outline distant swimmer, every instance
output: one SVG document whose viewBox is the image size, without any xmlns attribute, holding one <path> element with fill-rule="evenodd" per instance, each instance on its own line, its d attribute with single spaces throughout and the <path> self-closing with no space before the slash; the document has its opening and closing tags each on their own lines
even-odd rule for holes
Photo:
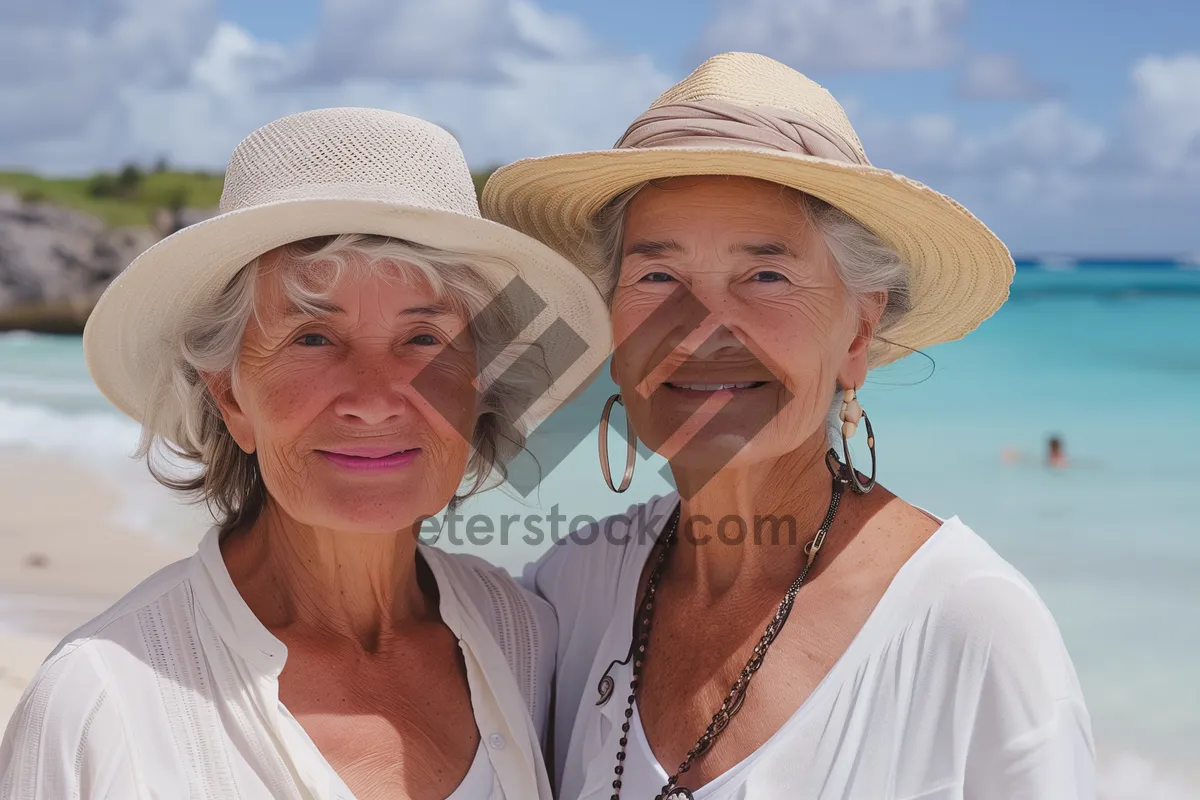
<svg viewBox="0 0 1200 800">
<path fill-rule="evenodd" d="M 1101 466 L 1100 462 L 1091 460 L 1075 461 L 1068 458 L 1065 449 L 1065 442 L 1061 435 L 1055 434 L 1047 437 L 1044 457 L 1040 460 L 1033 455 L 1015 447 L 1007 447 L 1001 450 L 1000 457 L 1002 463 L 1015 466 L 1034 466 L 1041 465 L 1047 468 L 1054 469 L 1079 468 L 1096 468 Z"/>
<path fill-rule="evenodd" d="M 1057 436 L 1051 436 L 1047 442 L 1046 465 L 1051 468 L 1059 469 L 1068 467 L 1070 465 L 1065 452 L 1064 444 L 1061 437 Z"/>
</svg>

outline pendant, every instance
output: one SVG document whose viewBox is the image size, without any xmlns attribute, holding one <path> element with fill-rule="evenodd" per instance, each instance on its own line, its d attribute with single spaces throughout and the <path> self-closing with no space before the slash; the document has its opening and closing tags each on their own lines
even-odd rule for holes
<svg viewBox="0 0 1200 800">
<path fill-rule="evenodd" d="M 664 798 L 664 800 L 694 800 L 693 794 L 687 788 L 677 788 L 668 793 Z"/>
<path fill-rule="evenodd" d="M 615 682 L 611 676 L 605 674 L 599 682 L 598 687 L 599 698 L 595 706 L 601 706 L 607 703 L 611 697 L 615 688 Z"/>
</svg>

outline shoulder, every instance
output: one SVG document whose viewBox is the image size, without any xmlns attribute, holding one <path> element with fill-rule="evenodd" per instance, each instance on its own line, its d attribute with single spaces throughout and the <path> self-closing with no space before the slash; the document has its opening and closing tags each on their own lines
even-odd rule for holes
<svg viewBox="0 0 1200 800">
<path fill-rule="evenodd" d="M 164 657 L 170 657 L 180 637 L 194 626 L 195 612 L 190 582 L 190 571 L 196 555 L 163 568 L 137 586 L 106 610 L 65 637 L 47 659 L 44 669 L 60 661 L 107 664 L 115 674 L 122 676 L 121 686 L 136 687 L 138 683 L 130 677 L 152 668 L 144 657 L 147 649 L 160 649 Z"/>
<path fill-rule="evenodd" d="M 908 578 L 910 598 L 928 636 L 922 637 L 928 656 L 955 661 L 968 674 L 974 674 L 980 691 L 994 690 L 1023 695 L 1031 701 L 1052 704 L 1061 700 L 1083 700 L 1072 664 L 1054 617 L 1030 582 L 958 518 L 948 521 L 913 558 L 915 568 Z"/>
<path fill-rule="evenodd" d="M 87 778 L 86 770 L 95 769 L 99 775 L 127 774 L 129 741 L 131 733 L 122 710 L 122 696 L 154 684 L 152 668 L 142 657 L 148 632 L 155 627 L 151 620 L 171 618 L 170 607 L 182 604 L 187 560 L 169 566 L 152 576 L 103 613 L 67 636 L 48 657 L 27 687 L 8 724 L 0 754 L 0 797 L 54 797 L 55 787 L 76 787 Z"/>
<path fill-rule="evenodd" d="M 127 758 L 125 743 L 128 739 L 114 694 L 114 676 L 95 646 L 86 641 L 63 645 L 41 668 L 22 696 L 9 721 L 0 750 L 0 798 L 28 798 L 32 800 L 77 794 L 83 779 L 75 766 L 86 757 L 89 762 L 105 764 L 105 769 Z"/>
<path fill-rule="evenodd" d="M 1001 556 L 965 523 L 954 517 L 945 523 L 913 558 L 919 568 L 913 577 L 920 579 L 921 591 L 930 602 L 936 604 L 939 617 L 947 624 L 960 627 L 964 635 L 991 636 L 1017 635 L 1024 631 L 1035 630 L 1043 634 L 1055 628 L 1052 615 L 1033 586 L 1019 570 Z"/>
<path fill-rule="evenodd" d="M 1090 719 L 1077 675 L 1053 615 L 1028 580 L 961 522 L 953 520 L 940 531 L 920 573 L 930 595 L 929 611 L 922 627 L 920 659 L 925 665 L 923 695 L 947 694 L 970 720 L 965 726 L 968 794 L 982 798 L 1005 798 L 1019 796 L 1093 797 L 1095 753 Z"/>
<path fill-rule="evenodd" d="M 91 641 L 105 641 L 108 636 L 120 634 L 130 629 L 139 629 L 145 624 L 148 617 L 168 607 L 182 604 L 190 607 L 190 595 L 189 591 L 190 573 L 197 556 L 192 556 L 164 567 L 143 581 L 99 615 L 66 636 L 52 655 L 72 644 L 78 645 Z"/>
<path fill-rule="evenodd" d="M 86 715 L 88 708 L 83 696 L 102 692 L 112 696 L 123 688 L 136 686 L 138 672 L 151 669 L 139 656 L 145 648 L 145 639 L 167 625 L 166 618 L 177 618 L 179 608 L 190 614 L 190 595 L 187 590 L 189 559 L 169 565 L 141 583 L 104 612 L 66 636 L 45 661 L 26 691 L 26 696 L 58 697 L 69 702 L 57 702 L 58 713 Z"/>
<path fill-rule="evenodd" d="M 564 539 L 556 542 L 541 558 L 526 568 L 522 581 L 552 603 L 564 627 L 584 603 L 593 607 L 603 604 L 603 598 L 615 595 L 618 583 L 627 573 L 638 572 L 678 502 L 678 496 L 674 493 L 664 496 L 656 496 L 643 503 L 632 505 L 623 513 L 603 518 L 579 529 Z"/>
</svg>

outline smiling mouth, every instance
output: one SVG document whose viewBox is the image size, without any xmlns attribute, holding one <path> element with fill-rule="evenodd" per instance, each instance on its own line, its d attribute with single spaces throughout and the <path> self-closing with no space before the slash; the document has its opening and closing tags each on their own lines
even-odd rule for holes
<svg viewBox="0 0 1200 800">
<path fill-rule="evenodd" d="M 394 469 L 405 466 L 413 461 L 421 452 L 420 447 L 404 450 L 389 452 L 353 449 L 348 451 L 330 451 L 320 450 L 316 451 L 332 463 L 340 467 L 353 470 L 365 470 L 369 471 Z"/>
<path fill-rule="evenodd" d="M 758 388 L 766 384 L 766 381 L 751 381 L 753 382 L 730 383 L 683 383 L 665 382 L 664 385 L 672 389 L 699 392 L 713 392 L 751 389 Z"/>
</svg>

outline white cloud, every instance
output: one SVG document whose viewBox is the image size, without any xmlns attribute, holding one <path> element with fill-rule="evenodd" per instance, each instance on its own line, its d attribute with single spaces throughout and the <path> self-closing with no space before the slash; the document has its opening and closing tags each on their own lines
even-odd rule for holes
<svg viewBox="0 0 1200 800">
<path fill-rule="evenodd" d="M 968 0 L 718 0 L 717 14 L 701 35 L 699 47 L 702 56 L 733 50 L 746 50 L 766 54 L 802 70 L 881 69 L 943 66 L 953 60 L 960 51 L 959 31 Z"/>
<path fill-rule="evenodd" d="M 596 53 L 601 49 L 596 41 L 590 37 L 578 19 L 570 15 L 546 11 L 528 0 L 514 0 L 511 10 L 516 29 L 521 38 L 543 51 L 559 57 L 573 57 Z"/>
<path fill-rule="evenodd" d="M 1040 99 L 1050 94 L 1049 88 L 1039 80 L 1029 74 L 1021 60 L 1015 54 L 997 53 L 976 53 L 967 60 L 957 90 L 960 96 L 970 99 L 1001 100 L 1019 100 Z"/>
<path fill-rule="evenodd" d="M 333 59 L 337 37 L 327 33 L 289 47 L 262 41 L 231 23 L 216 21 L 215 0 L 54 0 L 20 4 L 0 2 L 0 163 L 55 173 L 77 173 L 165 155 L 180 165 L 220 169 L 239 140 L 255 128 L 286 113 L 335 105 L 363 105 L 394 109 L 435 121 L 459 136 L 470 162 L 479 167 L 526 156 L 611 145 L 627 124 L 673 81 L 646 56 L 614 53 L 589 35 L 574 16 L 546 11 L 531 0 L 451 0 L 443 15 L 420 18 L 426 32 L 451 23 L 464 8 L 474 8 L 493 23 L 468 28 L 440 41 L 443 47 L 471 50 L 469 54 L 441 53 L 412 75 L 403 58 L 367 48 L 363 59 L 341 61 L 330 75 L 317 74 L 322 51 Z M 1200 205 L 1200 54 L 1146 57 L 1132 68 L 1124 106 L 1129 124 L 1107 131 L 1075 113 L 1062 101 L 1044 99 L 989 130 L 946 112 L 879 118 L 861 98 L 845 102 L 875 163 L 926 182 L 963 202 L 1020 249 L 1200 249 L 1195 224 Z M 771 51 L 753 40 L 783 48 L 772 53 L 793 63 L 856 66 L 942 61 L 954 55 L 961 0 L 794 0 L 802 15 L 781 0 L 753 0 L 735 17 L 731 0 L 719 0 L 718 15 L 747 48 Z M 341 0 L 345 15 L 374 1 L 383 11 L 383 0 Z"/>
<path fill-rule="evenodd" d="M 170 82 L 137 81 L 122 73 L 102 73 L 106 103 L 91 116 L 64 119 L 55 136 L 28 136 L 14 129 L 7 138 L 0 134 L 0 161 L 58 173 L 80 172 L 133 160 L 145 162 L 163 154 L 178 164 L 211 168 L 223 165 L 236 142 L 257 127 L 290 112 L 337 105 L 360 105 L 393 109 L 432 120 L 458 135 L 471 163 L 481 166 L 549 152 L 611 145 L 629 122 L 672 82 L 647 56 L 610 53 L 588 35 L 573 17 L 544 11 L 529 0 L 516 0 L 507 10 L 512 36 L 524 46 L 493 50 L 489 57 L 495 76 L 485 79 L 456 77 L 454 68 L 440 78 L 395 80 L 380 75 L 399 64 L 364 62 L 338 79 L 299 80 L 313 70 L 319 48 L 312 42 L 290 47 L 261 41 L 228 21 L 216 25 L 203 46 L 190 53 L 178 76 Z M 45 125 L 42 108 L 30 108 L 29 117 Z M 471 50 L 473 40 L 457 45 Z"/>
<path fill-rule="evenodd" d="M 1154 56 L 1143 59 L 1133 68 L 1133 82 L 1136 95 L 1129 118 L 1129 134 L 1143 159 L 1157 170 L 1165 172 L 1176 170 L 1200 177 L 1200 52 L 1168 58 Z"/>
<path fill-rule="evenodd" d="M 1130 91 L 1116 100 L 1127 109 L 1130 122 L 1124 129 L 1106 130 L 1075 113 L 1063 101 L 1045 101 L 1016 114 L 1003 125 L 989 130 L 971 130 L 945 114 L 902 118 L 857 114 L 855 122 L 873 163 L 912 177 L 954 197 L 997 231 L 1018 253 L 1057 252 L 1200 253 L 1200 234 L 1194 222 L 1200 215 L 1200 147 L 1199 84 L 1192 77 L 1199 59 L 1192 55 L 1172 58 L 1148 57 L 1132 69 Z"/>
<path fill-rule="evenodd" d="M 217 23 L 213 0 L 40 0 L 36 2 L 0 3 L 0 109 L 0 161 L 4 146 L 76 134 L 79 130 L 119 126 L 121 120 L 111 117 L 113 103 L 119 103 L 122 92 L 132 86 L 175 86 L 185 79 L 192 60 L 203 49 Z"/>
<path fill-rule="evenodd" d="M 318 33 L 295 81 L 305 84 L 336 84 L 349 79 L 379 79 L 393 81 L 413 81 L 445 79 L 480 81 L 500 80 L 503 76 L 499 61 L 512 53 L 533 57 L 543 53 L 522 35 L 509 0 L 323 0 Z"/>
<path fill-rule="evenodd" d="M 951 116 L 940 114 L 918 115 L 907 119 L 865 118 L 859 130 L 873 162 L 902 171 L 987 174 L 994 178 L 1009 170 L 1026 169 L 1042 172 L 1059 168 L 1080 168 L 1096 162 L 1105 151 L 1109 138 L 1100 128 L 1075 115 L 1059 101 L 1047 101 L 1017 115 L 1002 127 L 981 133 L 965 132 Z"/>
<path fill-rule="evenodd" d="M 982 161 L 1018 163 L 1024 166 L 1043 168 L 1086 166 L 1096 161 L 1106 147 L 1108 137 L 1098 127 L 1076 116 L 1059 101 L 1048 101 L 1019 115 L 1006 127 L 993 134 L 981 138 L 977 145 L 976 159 Z"/>
</svg>

